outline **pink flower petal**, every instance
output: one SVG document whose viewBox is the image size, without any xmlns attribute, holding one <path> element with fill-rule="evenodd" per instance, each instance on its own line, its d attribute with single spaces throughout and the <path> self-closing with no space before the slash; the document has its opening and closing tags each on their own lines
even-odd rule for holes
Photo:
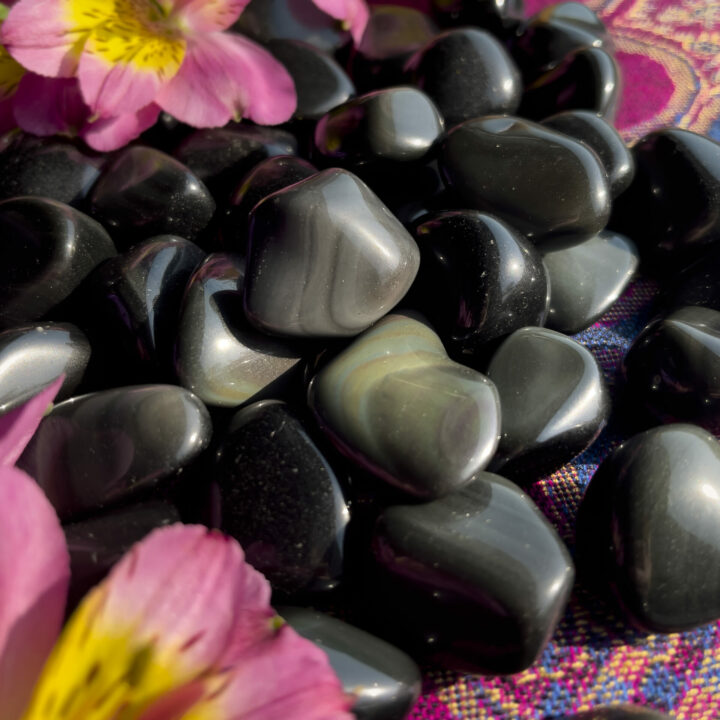
<svg viewBox="0 0 720 720">
<path fill-rule="evenodd" d="M 18 123 L 16 121 L 13 113 L 14 105 L 14 98 L 15 97 L 0 101 L 0 136 L 17 127 Z"/>
<path fill-rule="evenodd" d="M 238 18 L 251 0 L 215 0 L 215 2 L 207 2 L 207 0 L 175 0 L 173 14 L 180 21 L 181 25 L 196 33 L 219 31 L 229 28 Z"/>
<path fill-rule="evenodd" d="M 287 71 L 270 53 L 244 37 L 231 33 L 211 33 L 189 41 L 184 62 L 176 76 L 159 92 L 156 101 L 163 109 L 179 120 L 195 127 L 215 127 L 224 125 L 231 119 L 245 116 L 260 124 L 276 124 L 288 121 L 296 107 L 296 95 L 293 82 Z"/>
<path fill-rule="evenodd" d="M 127 113 L 116 117 L 102 118 L 94 122 L 85 124 L 81 131 L 80 135 L 90 147 L 96 150 L 106 152 L 115 150 L 125 145 L 136 138 L 143 132 L 154 125 L 161 111 L 158 105 L 151 103 L 135 113 Z"/>
<path fill-rule="evenodd" d="M 51 506 L 36 483 L 26 474 L 15 468 L 0 468 L 0 530 L 2 537 L 0 544 L 0 607 L 0 696 L 2 703 L 0 714 L 4 720 L 13 720 L 21 716 L 36 680 L 61 628 L 69 578 L 69 558 L 60 524 Z M 47 393 L 43 402 L 48 402 Z"/>
<path fill-rule="evenodd" d="M 14 115 L 18 125 L 25 131 L 41 136 L 53 135 L 59 133 L 76 133 L 90 115 L 89 107 L 83 102 L 77 80 L 73 78 L 50 78 L 27 72 L 21 81 L 14 99 Z"/>
<path fill-rule="evenodd" d="M 228 720 L 351 720 L 354 716 L 349 712 L 352 700 L 343 693 L 341 685 L 331 668 L 325 654 L 311 642 L 299 636 L 288 626 L 283 626 L 276 635 L 251 651 L 242 659 L 231 673 L 228 680 L 218 680 L 226 686 L 213 698 L 199 705 L 195 711 L 198 717 L 216 717 Z"/>
<path fill-rule="evenodd" d="M 65 376 L 61 376 L 45 389 L 21 406 L 0 417 L 0 466 L 11 466 L 16 462 L 37 429 L 46 411 L 62 385 Z M 0 532 L 3 527 L 0 523 Z"/>
<path fill-rule="evenodd" d="M 77 45 L 83 34 L 69 27 L 68 18 L 68 0 L 20 0 L 11 9 L 0 31 L 0 40 L 14 58 L 27 69 L 42 75 L 57 77 L 68 77 L 74 74 L 79 56 Z"/>
<path fill-rule="evenodd" d="M 350 31 L 353 37 L 355 44 L 359 45 L 369 19 L 369 10 L 365 0 L 313 0 L 314 4 L 324 12 L 341 21 Z"/>
</svg>

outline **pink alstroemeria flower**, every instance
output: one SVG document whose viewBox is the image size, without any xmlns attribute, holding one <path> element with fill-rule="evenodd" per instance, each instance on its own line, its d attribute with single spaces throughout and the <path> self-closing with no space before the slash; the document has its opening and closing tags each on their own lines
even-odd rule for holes
<svg viewBox="0 0 720 720">
<path fill-rule="evenodd" d="M 29 71 L 45 77 L 78 78 L 81 95 L 90 112 L 89 122 L 110 122 L 123 117 L 123 127 L 133 122 L 128 116 L 143 115 L 134 122 L 142 127 L 162 109 L 181 121 L 195 127 L 221 127 L 232 119 L 248 118 L 260 124 L 278 124 L 290 119 L 297 103 L 293 81 L 283 66 L 267 51 L 241 35 L 226 31 L 237 19 L 250 0 L 19 0 L 11 9 L 1 29 L 1 38 L 11 57 Z M 365 0 L 312 0 L 321 10 L 345 22 L 358 41 L 369 19 Z M 112 124 L 100 131 L 110 138 L 102 141 L 106 147 L 123 144 L 115 139 Z"/>
<path fill-rule="evenodd" d="M 351 720 L 348 701 L 323 652 L 281 622 L 269 605 L 270 587 L 264 577 L 245 562 L 242 550 L 234 540 L 203 527 L 176 525 L 156 531 L 134 547 L 84 600 L 60 634 L 69 579 L 69 558 L 58 518 L 37 483 L 13 465 L 34 432 L 61 383 L 61 379 L 25 405 L 0 419 L 0 720 L 284 720 Z"/>
</svg>

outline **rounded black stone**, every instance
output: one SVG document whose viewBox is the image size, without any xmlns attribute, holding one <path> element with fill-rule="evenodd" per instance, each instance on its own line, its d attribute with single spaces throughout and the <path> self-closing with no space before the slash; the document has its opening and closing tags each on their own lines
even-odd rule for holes
<svg viewBox="0 0 720 720">
<path fill-rule="evenodd" d="M 606 120 L 587 110 L 568 110 L 544 119 L 541 124 L 552 129 L 570 136 L 584 143 L 598 155 L 608 175 L 612 196 L 616 198 L 629 187 L 634 176 L 635 166 L 633 155 L 615 128 Z"/>
<path fill-rule="evenodd" d="M 537 249 L 503 222 L 491 216 L 475 211 L 452 211 L 431 216 L 415 228 L 415 236 L 421 251 L 420 271 L 411 292 L 411 298 L 428 318 L 452 355 L 472 355 L 484 345 L 527 325 L 543 325 L 547 312 L 548 280 L 541 256 Z"/>
<path fill-rule="evenodd" d="M 525 8 L 524 0 L 432 0 L 431 4 L 434 16 L 442 26 L 465 26 L 469 25 L 482 27 L 498 34 L 514 21 L 523 20 Z"/>
<path fill-rule="evenodd" d="M 76 209 L 57 201 L 43 198 L 23 197 L 0 202 L 0 326 L 9 327 L 41 318 L 69 296 L 98 264 L 117 253 L 112 240 L 99 223 Z"/>
<path fill-rule="evenodd" d="M 607 176 L 596 154 L 581 143 L 565 135 L 530 121 L 513 117 L 495 116 L 467 121 L 449 132 L 441 147 L 440 166 L 446 180 L 468 207 L 491 213 L 499 217 L 537 243 L 572 241 L 578 236 L 595 234 L 604 228 L 610 213 L 610 195 Z"/>
<path fill-rule="evenodd" d="M 663 304 L 670 310 L 691 305 L 705 307 L 720 311 L 720 245 L 713 246 L 697 260 L 680 272 L 667 279 L 664 289 Z"/>
<path fill-rule="evenodd" d="M 694 425 L 672 424 L 640 433 L 621 445 L 604 461 L 591 480 L 579 510 L 577 522 L 577 566 L 587 584 L 603 595 L 611 592 L 630 621 L 642 630 L 667 633 L 686 631 L 720 618 L 720 443 L 706 431 Z"/>
<path fill-rule="evenodd" d="M 671 720 L 670 716 L 660 712 L 644 707 L 629 705 L 617 705 L 619 706 L 597 707 L 591 710 L 570 716 L 564 716 L 557 720 Z"/>
<path fill-rule="evenodd" d="M 623 361 L 622 371 L 633 399 L 651 413 L 665 422 L 686 421 L 699 424 L 715 432 L 720 430 L 720 312 L 709 308 L 689 306 L 676 310 L 668 316 L 652 321 L 634 341 Z"/>
<path fill-rule="evenodd" d="M 172 157 L 152 148 L 140 146 L 134 146 L 123 150 L 106 169 L 94 187 L 90 199 L 91 212 L 108 230 L 120 247 L 128 247 L 154 236 L 165 234 L 175 234 L 193 242 L 209 223 L 215 210 L 215 203 L 206 186 L 186 167 Z"/>
<path fill-rule="evenodd" d="M 287 405 L 278 401 L 260 401 L 241 410 L 234 416 L 227 433 L 218 446 L 213 474 L 220 491 L 221 513 L 221 529 L 236 538 L 243 547 L 247 561 L 266 576 L 275 590 L 286 596 L 301 592 L 319 592 L 331 590 L 337 586 L 342 575 L 344 532 L 350 515 L 335 474 L 307 432 L 299 415 Z"/>
<path fill-rule="evenodd" d="M 488 32 L 474 28 L 462 28 L 442 33 L 432 40 L 408 61 L 407 69 L 412 82 L 427 93 L 435 103 L 449 128 L 471 118 L 498 113 L 514 113 L 519 105 L 522 88 L 520 75 L 512 60 L 500 42 Z"/>
</svg>

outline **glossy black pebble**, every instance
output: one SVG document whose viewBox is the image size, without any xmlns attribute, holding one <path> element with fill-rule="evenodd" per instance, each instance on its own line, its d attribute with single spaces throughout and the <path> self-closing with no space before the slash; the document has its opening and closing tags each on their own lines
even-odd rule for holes
<svg viewBox="0 0 720 720">
<path fill-rule="evenodd" d="M 650 133 L 633 146 L 636 168 L 635 178 L 628 190 L 619 197 L 614 205 L 610 226 L 632 238 L 639 245 L 642 257 L 653 263 L 662 271 L 672 274 L 676 272 L 681 264 L 693 260 L 720 239 L 720 143 L 686 130 L 671 128 Z"/>
<path fill-rule="evenodd" d="M 607 176 L 597 156 L 583 144 L 565 135 L 530 121 L 517 118 L 495 116 L 468 121 L 451 131 L 442 144 L 440 164 L 446 180 L 468 207 L 488 212 L 501 218 L 536 242 L 541 243 L 551 240 L 555 243 L 573 236 L 595 234 L 604 228 L 610 214 L 610 195 Z"/>
<path fill-rule="evenodd" d="M 376 605 L 380 611 L 379 623 L 392 633 L 395 629 L 408 645 L 439 667 L 488 674 L 508 674 L 522 671 L 537 660 L 562 614 L 573 582 L 574 569 L 565 546 L 537 507 L 516 485 L 497 475 L 479 473 L 467 487 L 425 505 L 387 507 L 378 520 L 372 544 L 374 556 L 379 569 Z"/>
<path fill-rule="evenodd" d="M 327 655 L 331 666 L 339 678 L 345 692 L 355 698 L 351 713 L 359 720 L 402 720 L 411 709 L 420 694 L 421 686 L 420 670 L 410 657 L 388 643 L 334 617 L 308 609 L 293 607 L 281 607 L 277 611 L 295 631 L 320 647 Z"/>
<path fill-rule="evenodd" d="M 477 211 L 454 211 L 431 216 L 415 229 L 415 236 L 421 251 L 420 270 L 410 296 L 427 316 L 451 353 L 472 354 L 485 344 L 526 325 L 543 325 L 546 318 L 549 288 L 547 274 L 540 254 L 536 248 L 502 221 Z"/>
<path fill-rule="evenodd" d="M 489 29 L 496 34 L 514 21 L 522 20 L 525 11 L 524 0 L 432 0 L 431 4 L 434 16 L 442 26 L 474 25 Z"/>
<path fill-rule="evenodd" d="M 583 346 L 566 336 L 548 329 L 527 327 L 516 331 L 505 340 L 492 357 L 486 374 L 496 385 L 500 397 L 502 428 L 498 451 L 488 467 L 494 472 L 500 472 L 519 482 L 528 483 L 562 466 L 591 445 L 607 422 L 610 410 L 610 400 L 600 367 L 591 353 Z"/>
<path fill-rule="evenodd" d="M 87 338 L 77 327 L 68 323 L 44 323 L 23 325 L 0 333 L 0 413 L 4 413 L 25 402 L 38 393 L 62 374 L 66 377 L 54 401 L 59 402 L 69 396 L 82 380 L 91 355 L 91 348 Z"/>
<path fill-rule="evenodd" d="M 0 199 L 29 195 L 53 199 L 82 209 L 83 202 L 107 161 L 107 156 L 87 150 L 68 140 L 43 138 L 22 134 L 0 154 Z"/>
<path fill-rule="evenodd" d="M 120 247 L 128 247 L 154 236 L 165 234 L 175 234 L 193 242 L 209 223 L 215 210 L 215 203 L 206 186 L 186 167 L 172 157 L 152 148 L 135 145 L 122 151 L 106 169 L 94 187 L 90 197 L 91 212 L 109 231 Z"/>
<path fill-rule="evenodd" d="M 100 262 L 116 254 L 114 245 L 108 234 L 98 222 L 68 205 L 49 199 L 26 197 L 11 199 L 0 203 L 0 326 L 13 326 L 40 318 L 71 294 Z"/>
<path fill-rule="evenodd" d="M 577 524 L 577 569 L 603 595 L 609 587 L 630 620 L 640 628 L 648 631 L 668 633 L 685 631 L 720 618 L 720 443 L 706 431 L 694 425 L 672 424 L 652 429 L 635 436 L 615 450 L 602 464 L 591 480 L 580 507 Z"/>
<path fill-rule="evenodd" d="M 615 128 L 606 120 L 587 110 L 569 110 L 551 116 L 543 120 L 541 124 L 552 129 L 570 136 L 584 143 L 598 155 L 608 175 L 611 193 L 614 198 L 618 196 L 628 188 L 634 176 L 635 166 L 633 155 Z"/>
<path fill-rule="evenodd" d="M 333 471 L 308 434 L 299 415 L 288 406 L 278 401 L 262 401 L 242 409 L 234 416 L 227 433 L 218 446 L 212 476 L 219 486 L 221 501 L 221 529 L 236 538 L 243 547 L 247 561 L 266 576 L 275 590 L 288 596 L 302 591 L 311 592 L 332 590 L 339 582 L 343 568 L 344 534 L 349 515 L 343 494 Z"/>
<path fill-rule="evenodd" d="M 633 398 L 655 416 L 665 421 L 686 421 L 699 424 L 712 431 L 720 431 L 720 312 L 708 308 L 689 306 L 677 310 L 668 316 L 652 321 L 634 341 L 623 361 L 622 370 Z"/>
<path fill-rule="evenodd" d="M 627 705 L 618 705 L 620 706 L 597 707 L 591 710 L 571 716 L 564 716 L 557 720 L 671 720 L 670 716 L 651 709 L 646 707 Z"/>
<path fill-rule="evenodd" d="M 346 101 L 355 94 L 355 87 L 347 74 L 332 57 L 309 44 L 294 40 L 272 40 L 266 48 L 283 64 L 293 79 L 297 95 L 297 105 L 294 115 L 296 119 L 317 119 L 335 107 Z"/>
<path fill-rule="evenodd" d="M 525 88 L 518 112 L 521 116 L 538 120 L 559 112 L 576 109 L 585 109 L 612 121 L 617 111 L 620 95 L 620 70 L 614 58 L 602 48 L 589 47 L 573 51 L 556 67 L 546 72 Z"/>
<path fill-rule="evenodd" d="M 431 99 L 420 90 L 410 87 L 398 87 L 375 91 L 351 100 L 331 111 L 317 122 L 314 137 L 315 149 L 326 163 L 341 164 L 353 167 L 375 162 L 408 162 L 423 159 L 443 132 L 444 126 L 442 118 Z"/>
<path fill-rule="evenodd" d="M 37 481 L 63 520 L 131 497 L 134 492 L 150 486 L 187 465 L 209 444 L 212 428 L 208 411 L 196 396 L 184 389 L 169 385 L 146 385 L 120 388 L 77 397 L 58 404 L 44 419 L 17 464 Z"/>
<path fill-rule="evenodd" d="M 664 288 L 663 306 L 669 311 L 686 306 L 697 306 L 706 307 L 720 311 L 720 245 L 715 245 L 694 262 L 680 272 L 667 279 Z"/>
<path fill-rule="evenodd" d="M 604 231 L 597 235 L 580 241 L 571 246 L 544 252 L 543 259 L 549 275 L 550 305 L 546 324 L 548 328 L 569 334 L 575 334 L 590 326 L 612 306 L 633 278 L 639 264 L 639 256 L 636 246 L 629 238 L 614 232 Z"/>
<path fill-rule="evenodd" d="M 449 128 L 469 119 L 491 114 L 514 113 L 519 105 L 522 88 L 520 74 L 504 47 L 492 34 L 476 28 L 463 28 L 445 32 L 432 40 L 408 61 L 407 72 L 411 81 L 429 95 L 435 103 Z"/>
<path fill-rule="evenodd" d="M 261 161 L 276 155 L 297 155 L 297 142 L 294 136 L 288 132 L 277 128 L 237 124 L 231 124 L 223 128 L 199 129 L 183 141 L 174 153 L 174 157 L 187 166 L 210 190 L 220 205 L 237 186 L 245 174 Z"/>
<path fill-rule="evenodd" d="M 180 521 L 180 516 L 176 508 L 169 502 L 155 501 L 148 501 L 123 508 L 103 513 L 90 518 L 66 525 L 63 528 L 70 556 L 71 578 L 69 593 L 69 607 L 73 607 L 88 591 L 105 577 L 110 570 L 131 547 L 155 529 L 169 525 Z"/>
</svg>

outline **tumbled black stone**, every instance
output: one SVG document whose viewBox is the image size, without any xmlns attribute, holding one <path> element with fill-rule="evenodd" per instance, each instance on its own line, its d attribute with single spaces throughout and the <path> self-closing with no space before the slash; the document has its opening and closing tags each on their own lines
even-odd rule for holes
<svg viewBox="0 0 720 720">
<path fill-rule="evenodd" d="M 434 104 L 426 94 L 412 87 L 397 87 L 372 92 L 349 101 L 331 111 L 317 122 L 314 137 L 315 150 L 327 164 L 340 164 L 352 167 L 373 163 L 408 162 L 423 160 L 443 132 L 443 120 Z"/>
<path fill-rule="evenodd" d="M 239 411 L 232 420 L 228 432 L 217 448 L 213 476 L 220 489 L 221 529 L 236 538 L 243 547 L 247 561 L 266 576 L 275 590 L 286 595 L 302 592 L 319 592 L 331 590 L 338 585 L 342 574 L 344 534 L 349 515 L 342 491 L 332 469 L 307 432 L 300 416 L 286 404 L 278 401 L 261 401 Z"/>
<path fill-rule="evenodd" d="M 45 417 L 17 464 L 37 481 L 62 520 L 127 499 L 140 490 L 151 486 L 189 464 L 209 443 L 212 431 L 210 418 L 205 407 L 196 396 L 184 389 L 169 385 L 146 385 L 119 388 L 77 397 L 55 405 L 50 414 Z"/>
<path fill-rule="evenodd" d="M 564 716 L 557 720 L 671 720 L 670 716 L 651 709 L 646 707 L 627 705 L 616 705 L 604 707 L 597 707 L 591 710 L 570 716 Z"/>
<path fill-rule="evenodd" d="M 467 487 L 427 504 L 388 507 L 379 518 L 372 543 L 377 575 L 373 580 L 373 609 L 378 611 L 377 626 L 432 663 L 441 667 L 485 674 L 508 674 L 522 671 L 537 660 L 562 614 L 574 579 L 573 565 L 563 543 L 537 507 L 516 485 L 497 475 L 479 473 Z"/>
<path fill-rule="evenodd" d="M 593 477 L 582 501 L 577 520 L 577 568 L 590 585 L 603 594 L 610 589 L 628 618 L 641 629 L 665 633 L 685 631 L 720 618 L 720 443 L 706 431 L 694 425 L 672 424 L 640 433 L 621 445 L 602 464 Z"/>
<path fill-rule="evenodd" d="M 411 709 L 420 694 L 421 686 L 420 670 L 410 657 L 388 643 L 339 619 L 307 609 L 294 607 L 281 607 L 277 611 L 289 625 L 302 636 L 313 642 L 326 653 L 330 664 L 342 684 L 344 692 L 353 697 L 352 715 L 360 720 L 402 720 Z"/>
<path fill-rule="evenodd" d="M 720 245 L 713 246 L 697 260 L 680 272 L 667 279 L 664 289 L 663 304 L 670 310 L 692 305 L 706 307 L 720 311 Z"/>
<path fill-rule="evenodd" d="M 294 40 L 272 40 L 267 47 L 270 51 L 285 67 L 292 77 L 297 95 L 297 105 L 293 116 L 298 119 L 317 119 L 335 107 L 345 102 L 355 94 L 355 87 L 347 74 L 332 57 L 309 44 Z"/>
<path fill-rule="evenodd" d="M 0 155 L 0 200 L 20 196 L 37 196 L 53 199 L 82 209 L 83 202 L 107 161 L 107 156 L 90 151 L 69 140 L 42 138 L 21 134 Z"/>
<path fill-rule="evenodd" d="M 284 156 L 280 155 L 271 157 L 259 163 L 247 173 L 231 195 L 223 216 L 220 229 L 220 243 L 226 251 L 245 255 L 249 227 L 250 212 L 261 200 L 275 192 L 313 175 L 317 170 L 309 161 L 296 156 L 290 155 Z"/>
<path fill-rule="evenodd" d="M 471 118 L 498 113 L 514 113 L 518 108 L 522 87 L 519 73 L 512 60 L 500 42 L 488 32 L 474 28 L 461 28 L 440 34 L 414 55 L 408 62 L 407 69 L 412 82 L 427 93 L 437 106 L 448 128 Z"/>
<path fill-rule="evenodd" d="M 108 230 L 119 246 L 128 247 L 154 236 L 165 234 L 179 235 L 188 240 L 195 240 L 209 223 L 215 210 L 215 203 L 208 190 L 193 172 L 172 157 L 152 148 L 134 145 L 122 151 L 106 169 L 94 187 L 90 197 L 91 212 Z"/>
<path fill-rule="evenodd" d="M 99 263 L 117 253 L 112 241 L 100 224 L 83 213 L 58 201 L 43 198 L 23 197 L 0 202 L 0 326 L 9 327 L 41 318 L 70 295 Z"/>
<path fill-rule="evenodd" d="M 235 30 L 254 39 L 263 44 L 275 39 L 291 39 L 306 42 L 326 52 L 333 52 L 350 41 L 349 31 L 343 30 L 340 23 L 314 5 L 311 0 L 252 0 L 243 11 L 234 27 Z"/>
<path fill-rule="evenodd" d="M 514 21 L 516 22 L 524 17 L 524 0 L 432 0 L 433 15 L 442 26 L 455 26 L 476 25 L 490 30 L 496 34 Z"/>
<path fill-rule="evenodd" d="M 500 441 L 497 452 L 489 465 L 490 471 L 503 473 L 514 480 L 527 484 L 567 463 L 593 443 L 607 422 L 610 410 L 610 401 L 601 369 L 592 354 L 583 346 L 562 334 L 543 328 L 527 327 L 516 331 L 503 342 L 493 356 L 486 374 L 496 385 L 500 399 L 502 424 Z"/>
<path fill-rule="evenodd" d="M 586 110 L 568 110 L 544 119 L 541 124 L 572 137 L 584 143 L 598 155 L 607 173 L 613 197 L 617 197 L 628 188 L 634 176 L 635 166 L 633 155 L 619 134 L 611 124 L 596 114 Z"/>
<path fill-rule="evenodd" d="M 686 421 L 701 425 L 712 431 L 720 431 L 720 312 L 709 308 L 690 306 L 676 310 L 668 316 L 653 320 L 634 341 L 623 361 L 622 370 L 634 401 L 665 422 Z"/>
<path fill-rule="evenodd" d="M 671 128 L 651 132 L 632 147 L 636 166 L 635 177 L 629 189 L 618 198 L 614 205 L 610 226 L 632 238 L 638 244 L 643 258 L 668 273 L 676 272 L 683 263 L 688 263 L 720 239 L 720 144 L 709 138 L 686 130 Z"/>
<path fill-rule="evenodd" d="M 369 20 L 359 45 L 352 49 L 348 65 L 354 81 L 360 92 L 366 92 L 376 89 L 402 84 L 404 80 L 404 68 L 407 61 L 415 51 L 426 45 L 439 32 L 429 15 L 414 8 L 395 5 L 371 6 Z"/>
<path fill-rule="evenodd" d="M 485 344 L 526 325 L 542 325 L 546 317 L 549 287 L 541 255 L 536 248 L 502 221 L 477 211 L 453 211 L 432 216 L 415 228 L 415 236 L 421 251 L 420 271 L 409 296 L 429 319 L 451 354 L 472 355 Z"/>
<path fill-rule="evenodd" d="M 37 394 L 62 374 L 66 376 L 55 398 L 56 403 L 70 396 L 82 380 L 91 355 L 91 348 L 87 338 L 77 327 L 68 323 L 43 323 L 21 325 L 0 333 L 0 413 L 4 413 L 18 406 Z"/>
<path fill-rule="evenodd" d="M 521 116 L 538 120 L 559 112 L 577 109 L 588 110 L 611 121 L 617 112 L 620 95 L 620 70 L 614 58 L 602 48 L 589 47 L 576 50 L 569 54 L 557 66 L 543 74 L 525 88 L 518 111 Z"/>
<path fill-rule="evenodd" d="M 246 173 L 263 160 L 276 155 L 295 155 L 297 151 L 297 142 L 293 135 L 286 131 L 276 128 L 255 126 L 244 124 L 231 124 L 223 128 L 214 128 L 197 130 L 180 144 L 174 155 L 177 159 L 188 167 L 208 187 L 220 204 L 224 202 L 228 195 L 235 189 Z"/>
<path fill-rule="evenodd" d="M 541 243 L 551 240 L 555 243 L 574 236 L 595 234 L 604 228 L 610 214 L 610 195 L 607 176 L 597 156 L 583 144 L 565 135 L 530 121 L 512 117 L 495 116 L 470 120 L 451 130 L 442 144 L 440 166 L 449 185 L 469 207 L 488 212 L 501 218 L 536 242 Z"/>
<path fill-rule="evenodd" d="M 625 236 L 609 231 L 603 231 L 597 235 L 582 239 L 570 246 L 546 251 L 542 256 L 549 275 L 550 303 L 546 324 L 548 328 L 569 334 L 575 334 L 590 326 L 612 306 L 633 278 L 639 263 L 639 254 L 633 242 Z"/>
<path fill-rule="evenodd" d="M 205 253 L 193 243 L 177 236 L 166 235 L 149 239 L 134 246 L 123 254 L 110 259 L 97 268 L 88 279 L 78 303 L 85 306 L 77 311 L 104 367 L 121 364 L 122 376 L 131 381 L 148 382 L 172 379 L 173 348 L 178 327 L 180 303 L 187 284 L 193 272 L 205 258 Z"/>
<path fill-rule="evenodd" d="M 236 407 L 246 402 L 280 390 L 292 377 L 293 371 L 299 364 L 304 348 L 298 344 L 270 337 L 250 326 L 243 311 L 243 291 L 245 279 L 245 263 L 241 257 L 217 252 L 209 256 L 193 275 L 188 284 L 181 306 L 174 356 L 175 368 L 179 382 L 211 406 Z"/>
<path fill-rule="evenodd" d="M 68 606 L 72 609 L 87 592 L 104 578 L 111 569 L 132 546 L 154 530 L 180 521 L 179 513 L 171 503 L 160 501 L 147 501 L 97 515 L 91 518 L 65 525 L 63 528 L 70 558 L 71 581 L 69 591 Z"/>
</svg>

